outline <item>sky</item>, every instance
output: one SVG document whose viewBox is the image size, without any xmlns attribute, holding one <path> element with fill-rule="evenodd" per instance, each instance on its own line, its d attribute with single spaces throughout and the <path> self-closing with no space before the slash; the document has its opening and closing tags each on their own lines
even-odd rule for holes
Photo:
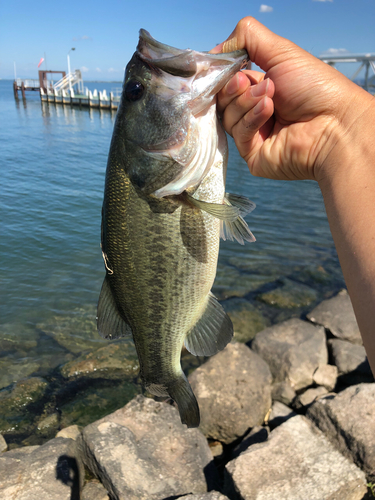
<svg viewBox="0 0 375 500">
<path fill-rule="evenodd" d="M 183 2 L 164 0 L 123 1 L 105 0 L 67 0 L 55 2 L 21 0 L 13 1 L 0 0 L 0 79 L 14 79 L 14 62 L 18 78 L 37 78 L 38 64 L 41 58 L 46 58 L 39 69 L 67 70 L 67 56 L 69 52 L 71 69 L 81 69 L 84 81 L 122 81 L 125 67 L 136 48 L 139 28 L 147 29 L 154 38 L 164 43 L 183 49 L 188 48 L 204 51 L 210 49 L 227 38 L 241 18 L 250 15 L 255 17 L 273 31 L 291 40 L 316 56 L 326 53 L 375 53 L 375 0 L 265 0 L 261 1 L 255 0 L 192 0 Z M 353 64 L 341 64 L 339 69 L 349 76 L 357 69 Z"/>
</svg>

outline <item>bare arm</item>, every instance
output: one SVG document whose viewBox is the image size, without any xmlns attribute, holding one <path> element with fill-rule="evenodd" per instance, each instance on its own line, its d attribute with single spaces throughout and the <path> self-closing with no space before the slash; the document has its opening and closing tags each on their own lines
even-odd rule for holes
<svg viewBox="0 0 375 500">
<path fill-rule="evenodd" d="M 228 40 L 213 50 L 225 52 L 237 48 L 246 48 L 252 60 L 267 73 L 264 78 L 269 81 L 262 83 L 263 76 L 256 72 L 248 71 L 234 77 L 219 94 L 218 109 L 222 114 L 224 127 L 234 138 L 240 153 L 246 161 L 253 175 L 276 179 L 313 179 L 318 182 L 322 192 L 331 229 L 344 275 L 372 370 L 375 375 L 375 99 L 341 74 L 291 42 L 276 35 L 252 18 L 242 19 Z"/>
</svg>

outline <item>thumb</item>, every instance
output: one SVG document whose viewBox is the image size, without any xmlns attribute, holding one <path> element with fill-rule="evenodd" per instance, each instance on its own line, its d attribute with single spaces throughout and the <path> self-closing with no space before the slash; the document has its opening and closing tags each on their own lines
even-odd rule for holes
<svg viewBox="0 0 375 500">
<path fill-rule="evenodd" d="M 266 72 L 273 67 L 282 62 L 290 58 L 292 52 L 296 50 L 303 50 L 292 42 L 284 38 L 277 35 L 271 31 L 253 17 L 246 17 L 241 19 L 232 33 L 222 45 L 221 50 L 224 53 L 245 48 L 249 54 L 250 60 Z"/>
</svg>

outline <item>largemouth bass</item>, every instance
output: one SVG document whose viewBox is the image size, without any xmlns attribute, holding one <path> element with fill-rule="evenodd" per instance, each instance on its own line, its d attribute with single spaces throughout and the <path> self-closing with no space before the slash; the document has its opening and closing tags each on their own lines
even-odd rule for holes
<svg viewBox="0 0 375 500">
<path fill-rule="evenodd" d="M 216 115 L 216 94 L 235 73 L 248 62 L 246 51 L 214 55 L 190 50 L 180 50 L 158 42 L 142 29 L 137 49 L 127 66 L 121 100 L 116 119 L 108 160 L 102 216 L 102 249 L 106 272 L 98 304 L 98 330 L 105 338 L 117 338 L 132 333 L 139 359 L 142 383 L 150 393 L 159 396 L 168 396 L 176 402 L 182 422 L 191 427 L 199 426 L 199 408 L 191 388 L 181 368 L 180 358 L 183 345 L 194 355 L 211 356 L 224 348 L 234 335 L 231 321 L 210 291 L 216 274 L 220 238 L 255 241 L 243 217 L 256 206 L 244 197 L 225 194 L 227 151 L 226 135 Z"/>
</svg>

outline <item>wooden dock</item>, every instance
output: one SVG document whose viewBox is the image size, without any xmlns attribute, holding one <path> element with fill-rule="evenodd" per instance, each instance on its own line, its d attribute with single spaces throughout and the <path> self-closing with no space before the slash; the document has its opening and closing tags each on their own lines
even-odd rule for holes
<svg viewBox="0 0 375 500">
<path fill-rule="evenodd" d="M 14 95 L 17 100 L 19 98 L 18 93 L 20 91 L 24 100 L 26 97 L 26 91 L 38 91 L 42 102 L 57 104 L 90 108 L 106 109 L 111 110 L 117 110 L 120 102 L 120 95 L 116 95 L 112 91 L 108 96 L 105 90 L 101 91 L 94 90 L 93 92 L 83 88 L 83 83 L 79 92 L 75 91 L 71 85 L 71 89 L 63 88 L 59 88 L 59 83 L 64 81 L 67 77 L 65 71 L 39 71 L 39 80 L 33 80 L 29 79 L 25 80 L 19 79 L 14 80 L 13 85 Z M 61 80 L 56 84 L 52 81 L 47 79 L 47 73 L 58 73 L 63 75 Z"/>
</svg>

